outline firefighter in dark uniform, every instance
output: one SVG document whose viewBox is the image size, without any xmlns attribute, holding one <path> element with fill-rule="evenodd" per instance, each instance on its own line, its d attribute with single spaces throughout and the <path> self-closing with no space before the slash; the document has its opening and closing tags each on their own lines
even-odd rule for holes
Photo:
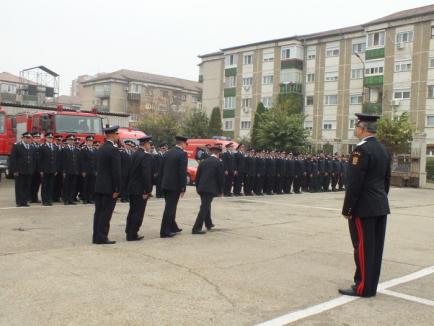
<svg viewBox="0 0 434 326">
<path fill-rule="evenodd" d="M 265 167 L 266 171 L 265 178 L 265 187 L 264 191 L 267 195 L 271 195 L 275 194 L 273 193 L 276 175 L 276 161 L 274 156 L 275 152 L 271 151 L 266 159 L 266 165 Z"/>
<path fill-rule="evenodd" d="M 248 155 L 245 160 L 246 160 L 246 172 L 244 182 L 244 195 L 249 196 L 253 196 L 253 193 L 255 184 L 256 168 L 256 164 L 255 151 L 254 149 L 250 149 Z"/>
<path fill-rule="evenodd" d="M 54 179 L 53 192 L 53 201 L 56 202 L 60 202 L 61 200 L 63 184 L 63 175 L 61 169 L 61 152 L 63 148 L 62 139 L 63 141 L 62 136 L 56 136 L 54 145 L 57 150 L 56 151 L 57 159 L 56 157 L 57 165 L 57 172 Z"/>
<path fill-rule="evenodd" d="M 167 152 L 163 158 L 161 171 L 162 175 L 162 187 L 165 199 L 165 205 L 160 232 L 160 237 L 163 238 L 173 237 L 178 232 L 183 231 L 178 226 L 176 222 L 176 213 L 178 201 L 186 193 L 187 177 L 187 171 L 188 159 L 187 154 L 184 149 L 187 144 L 188 137 L 178 136 L 176 138 L 176 145 Z"/>
<path fill-rule="evenodd" d="M 66 137 L 67 145 L 61 150 L 61 168 L 63 176 L 63 200 L 65 205 L 75 205 L 74 198 L 76 191 L 77 183 L 77 179 L 79 175 L 79 151 L 74 145 L 75 135 L 69 135 Z"/>
<path fill-rule="evenodd" d="M 294 193 L 299 194 L 301 193 L 301 189 L 304 183 L 304 178 L 306 174 L 305 167 L 305 162 L 303 157 L 304 156 L 300 154 L 297 158 L 294 163 L 294 183 L 293 190 L 294 188 Z"/>
<path fill-rule="evenodd" d="M 83 179 L 82 192 L 82 198 L 83 204 L 94 204 L 94 197 L 96 174 L 96 151 L 94 147 L 93 148 L 94 137 L 90 135 L 85 138 L 86 139 L 85 146 L 81 150 L 79 156 L 80 172 Z"/>
<path fill-rule="evenodd" d="M 93 228 L 93 244 L 114 244 L 115 242 L 108 239 L 108 235 L 110 226 L 110 221 L 120 192 L 121 176 L 121 159 L 119 149 L 114 145 L 119 141 L 118 132 L 119 126 L 114 126 L 103 129 L 106 135 L 106 141 L 98 150 L 96 156 L 96 171 L 95 194 L 95 208 Z"/>
<path fill-rule="evenodd" d="M 130 176 L 128 184 L 129 204 L 130 206 L 126 222 L 126 241 L 138 241 L 143 239 L 145 237 L 137 235 L 142 224 L 148 199 L 149 199 L 152 193 L 153 185 L 152 178 L 153 156 L 149 153 L 150 147 L 151 136 L 145 136 L 138 139 L 140 146 L 132 156 L 132 159 L 130 171 Z"/>
<path fill-rule="evenodd" d="M 337 191 L 336 188 L 337 184 L 338 186 L 339 179 L 341 175 L 341 166 L 338 154 L 336 152 L 333 161 L 333 168 L 331 180 L 332 182 L 332 191 Z"/>
<path fill-rule="evenodd" d="M 58 159 L 59 157 L 58 152 L 58 148 L 53 143 L 53 133 L 49 132 L 45 134 L 45 144 L 40 145 L 39 149 L 38 158 L 39 162 L 38 164 L 42 180 L 41 193 L 42 202 L 44 206 L 51 206 L 54 201 L 54 182 L 58 172 L 58 165 L 59 167 Z"/>
<path fill-rule="evenodd" d="M 319 173 L 318 184 L 318 191 L 324 191 L 323 187 L 325 180 L 326 179 L 328 175 L 326 169 L 326 161 L 324 152 L 322 151 L 319 156 L 318 161 L 318 169 Z"/>
<path fill-rule="evenodd" d="M 222 154 L 221 158 L 223 162 L 225 178 L 224 189 L 224 196 L 228 197 L 233 196 L 232 191 L 231 193 L 232 189 L 234 174 L 234 156 L 232 152 L 233 148 L 233 143 L 229 143 L 224 147 L 226 147 L 226 151 Z"/>
<path fill-rule="evenodd" d="M 161 187 L 161 181 L 162 183 L 161 174 L 161 165 L 163 157 L 167 151 L 168 147 L 165 143 L 164 145 L 160 146 L 160 150 L 159 151 L 153 158 L 153 177 L 154 183 L 156 187 L 156 198 L 163 198 L 164 196 Z"/>
<path fill-rule="evenodd" d="M 39 161 L 38 157 L 40 144 L 41 134 L 38 132 L 34 132 L 33 134 L 32 132 L 33 141 L 32 145 L 35 149 L 36 161 L 35 171 L 32 177 L 30 194 L 31 198 L 31 203 L 41 203 L 41 202 L 38 197 L 39 197 L 39 192 L 41 184 L 41 178 L 40 169 L 38 165 Z"/>
<path fill-rule="evenodd" d="M 282 176 L 286 175 L 285 174 L 285 167 L 284 162 L 279 151 L 278 150 L 275 154 L 275 158 L 274 158 L 276 170 L 276 174 L 275 179 L 274 186 L 273 190 L 274 194 L 283 194 L 283 190 L 282 192 L 283 187 Z"/>
<path fill-rule="evenodd" d="M 326 173 L 325 178 L 324 177 L 322 188 L 323 186 L 323 191 L 326 192 L 330 191 L 330 183 L 333 170 L 333 158 L 329 155 L 327 155 L 326 160 L 326 170 L 325 168 Z"/>
<path fill-rule="evenodd" d="M 24 132 L 22 135 L 22 141 L 14 144 L 12 148 L 11 154 L 9 159 L 11 172 L 15 178 L 15 189 L 16 203 L 17 207 L 29 207 L 28 203 L 30 199 L 30 190 L 32 178 L 35 171 L 36 157 L 35 149 L 32 145 L 32 135 L 28 132 Z"/>
<path fill-rule="evenodd" d="M 348 162 L 345 156 L 346 155 L 341 155 L 340 161 L 341 165 L 341 175 L 338 183 L 339 187 L 339 191 L 343 191 L 346 183 L 346 177 L 348 166 Z"/>
<path fill-rule="evenodd" d="M 259 196 L 263 196 L 264 194 L 264 180 L 266 172 L 266 163 L 265 152 L 264 150 L 262 151 L 257 153 L 256 162 L 256 170 L 255 187 L 255 191 L 254 189 L 255 194 Z"/>
<path fill-rule="evenodd" d="M 192 234 L 205 234 L 206 232 L 201 230 L 204 223 L 208 231 L 215 227 L 211 218 L 211 204 L 214 197 L 223 195 L 224 170 L 223 165 L 218 156 L 222 149 L 218 146 L 214 146 L 209 148 L 211 156 L 201 162 L 198 166 L 196 180 L 196 189 L 201 199 L 201 204 L 199 212 L 192 229 Z"/>
<path fill-rule="evenodd" d="M 240 143 L 237 148 L 237 152 L 234 155 L 234 186 L 233 193 L 234 191 L 234 196 L 242 196 L 242 186 L 243 182 L 246 172 L 246 164 L 245 147 L 244 145 Z"/>
<path fill-rule="evenodd" d="M 348 169 L 347 184 L 342 213 L 349 223 L 349 228 L 354 251 L 356 270 L 354 277 L 354 284 L 348 289 L 339 289 L 340 294 L 365 297 L 375 296 L 380 275 L 387 217 L 390 212 L 388 200 L 391 172 L 391 161 L 390 156 L 383 145 L 378 142 L 376 138 L 377 122 L 378 116 L 363 114 L 355 114 L 358 118 L 355 131 L 356 136 L 361 140 L 351 154 Z"/>
<path fill-rule="evenodd" d="M 124 143 L 124 148 L 120 148 L 121 160 L 121 191 L 120 195 L 121 199 L 121 202 L 125 203 L 128 202 L 128 191 L 127 189 L 128 185 L 129 173 L 131 165 L 131 157 L 132 153 L 131 142 L 130 140 L 126 140 Z"/>
<path fill-rule="evenodd" d="M 284 189 L 283 189 L 285 194 L 291 194 L 291 191 L 294 179 L 295 173 L 295 161 L 294 161 L 292 153 L 289 153 L 285 161 L 285 174 Z"/>
</svg>

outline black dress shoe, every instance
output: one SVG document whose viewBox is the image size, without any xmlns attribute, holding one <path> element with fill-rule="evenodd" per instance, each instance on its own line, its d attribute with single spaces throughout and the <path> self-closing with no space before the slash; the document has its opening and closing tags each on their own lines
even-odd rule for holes
<svg viewBox="0 0 434 326">
<path fill-rule="evenodd" d="M 42 203 L 43 206 L 50 206 L 49 203 L 43 202 L 45 203 Z"/>
<path fill-rule="evenodd" d="M 212 229 L 216 227 L 214 226 L 216 225 L 212 224 L 208 227 L 207 228 L 206 226 L 207 230 L 212 230 Z"/>
<path fill-rule="evenodd" d="M 31 203 L 41 203 L 41 201 L 39 200 L 32 200 Z"/>
<path fill-rule="evenodd" d="M 352 287 L 348 289 L 338 289 L 339 293 L 344 295 L 351 296 L 356 296 L 361 297 L 361 295 L 357 294 L 354 288 Z"/>
<path fill-rule="evenodd" d="M 70 205 L 76 205 L 78 204 L 74 201 L 67 203 Z"/>
<path fill-rule="evenodd" d="M 206 231 L 201 231 L 203 230 L 198 231 L 194 231 L 193 229 L 192 234 L 199 235 L 207 234 L 206 233 Z"/>
<path fill-rule="evenodd" d="M 108 240 L 108 239 L 104 241 L 96 241 L 93 243 L 98 244 L 115 244 L 116 242 L 117 241 Z"/>
<path fill-rule="evenodd" d="M 161 233 L 160 238 L 170 238 L 175 236 L 177 234 L 175 233 L 170 233 L 166 234 L 162 234 Z"/>
<path fill-rule="evenodd" d="M 182 229 L 178 227 L 174 229 L 173 228 L 172 233 L 177 233 L 182 232 L 183 229 Z"/>
<path fill-rule="evenodd" d="M 139 241 L 144 239 L 144 236 L 127 236 L 126 240 L 129 241 Z"/>
<path fill-rule="evenodd" d="M 22 204 L 21 207 L 30 207 L 30 205 L 28 204 Z"/>
</svg>

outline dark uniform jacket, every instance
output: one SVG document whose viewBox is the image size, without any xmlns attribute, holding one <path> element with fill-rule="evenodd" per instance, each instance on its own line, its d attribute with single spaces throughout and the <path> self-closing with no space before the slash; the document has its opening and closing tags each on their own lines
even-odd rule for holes
<svg viewBox="0 0 434 326">
<path fill-rule="evenodd" d="M 228 171 L 230 173 L 234 172 L 235 163 L 234 162 L 234 155 L 231 153 L 227 151 L 222 154 L 222 158 L 224 169 L 224 171 Z"/>
<path fill-rule="evenodd" d="M 246 158 L 244 154 L 240 152 L 236 152 L 234 155 L 234 170 L 237 171 L 241 175 L 246 173 Z"/>
<path fill-rule="evenodd" d="M 129 175 L 130 175 L 128 186 L 128 193 L 131 195 L 139 195 L 148 194 L 152 192 L 152 172 L 153 158 L 152 154 L 146 152 L 140 147 L 132 156 L 132 161 Z"/>
<path fill-rule="evenodd" d="M 186 192 L 187 176 L 187 167 L 188 161 L 187 154 L 184 150 L 177 146 L 174 146 L 163 156 L 161 172 L 162 174 L 162 189 L 177 192 Z"/>
<path fill-rule="evenodd" d="M 69 147 L 71 146 L 66 146 L 62 149 L 61 154 L 61 169 L 63 173 L 74 175 L 78 175 L 79 173 L 79 151 L 75 146 Z"/>
<path fill-rule="evenodd" d="M 223 168 L 223 164 L 217 157 L 211 156 L 200 163 L 197 171 L 196 180 L 196 188 L 198 193 L 201 194 L 206 193 L 216 195 L 223 193 L 224 172 Z"/>
<path fill-rule="evenodd" d="M 161 173 L 161 165 L 163 158 L 163 154 L 159 153 L 152 155 L 152 172 L 154 184 L 156 182 L 159 177 L 159 176 Z"/>
<path fill-rule="evenodd" d="M 293 159 L 289 159 L 285 160 L 285 162 L 286 167 L 285 170 L 285 176 L 288 177 L 294 177 L 295 175 L 295 160 Z"/>
<path fill-rule="evenodd" d="M 326 163 L 327 165 L 325 158 L 320 158 L 318 161 L 318 170 L 321 175 L 323 175 L 326 171 L 327 173 L 326 168 Z"/>
<path fill-rule="evenodd" d="M 284 164 L 283 160 L 279 157 L 274 159 L 275 163 L 276 171 L 276 176 L 280 176 L 284 175 Z"/>
<path fill-rule="evenodd" d="M 383 145 L 378 142 L 375 137 L 369 137 L 360 142 L 351 155 L 348 168 L 347 181 L 347 185 L 342 213 L 344 215 L 350 215 L 360 217 L 370 217 L 383 216 L 390 213 L 387 195 L 388 195 L 390 185 L 391 169 L 390 157 Z"/>
<path fill-rule="evenodd" d="M 247 176 L 254 177 L 256 176 L 256 158 L 250 156 L 245 159 L 246 163 L 246 172 Z"/>
<path fill-rule="evenodd" d="M 38 150 L 39 152 L 38 158 L 39 162 L 38 164 L 39 168 L 39 171 L 48 174 L 53 174 L 57 172 L 59 168 L 59 151 L 57 146 L 52 143 L 50 149 L 50 144 L 46 143 L 40 146 Z"/>
<path fill-rule="evenodd" d="M 266 163 L 265 158 L 257 157 L 256 160 L 256 172 L 258 176 L 264 176 L 266 172 Z"/>
<path fill-rule="evenodd" d="M 111 194 L 115 192 L 120 193 L 121 173 L 121 162 L 120 153 L 118 149 L 114 146 L 112 142 L 106 141 L 98 150 L 96 156 L 96 171 L 97 175 L 96 179 L 95 190 L 96 193 L 105 194 Z"/>
<path fill-rule="evenodd" d="M 295 172 L 294 170 L 295 176 L 299 177 L 303 175 L 306 171 L 305 166 L 305 161 L 301 159 L 297 159 L 296 161 L 295 159 Z"/>
<path fill-rule="evenodd" d="M 23 142 L 18 143 L 14 144 L 11 153 L 9 160 L 9 165 L 12 173 L 17 173 L 24 175 L 31 175 L 35 172 L 36 164 L 36 158 L 35 149 L 32 145 L 28 145 L 29 148 L 27 150 Z"/>
<path fill-rule="evenodd" d="M 86 146 L 81 149 L 79 156 L 80 172 L 83 173 L 94 175 L 96 172 L 96 150 L 90 148 Z"/>
<path fill-rule="evenodd" d="M 266 169 L 266 175 L 269 176 L 273 177 L 276 176 L 276 162 L 275 158 L 272 158 L 270 157 L 265 159 Z"/>
<path fill-rule="evenodd" d="M 121 172 L 122 178 L 128 178 L 129 173 L 131 165 L 131 151 L 129 155 L 126 149 L 122 149 L 120 150 L 121 158 Z"/>
<path fill-rule="evenodd" d="M 329 173 L 330 176 L 333 171 L 333 159 L 327 159 L 326 164 L 326 172 Z"/>
<path fill-rule="evenodd" d="M 338 159 L 334 159 L 333 162 L 333 171 L 332 171 L 336 176 L 336 174 L 340 174 L 342 172 L 341 167 L 340 161 Z"/>
</svg>

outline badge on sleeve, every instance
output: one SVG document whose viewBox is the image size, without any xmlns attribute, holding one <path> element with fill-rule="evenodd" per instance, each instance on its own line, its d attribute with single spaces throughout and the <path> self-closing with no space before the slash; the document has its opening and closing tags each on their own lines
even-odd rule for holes
<svg viewBox="0 0 434 326">
<path fill-rule="evenodd" d="M 356 151 L 355 150 L 352 154 L 351 159 L 351 164 L 355 166 L 356 165 L 358 165 L 360 160 L 361 154 L 360 152 Z"/>
</svg>

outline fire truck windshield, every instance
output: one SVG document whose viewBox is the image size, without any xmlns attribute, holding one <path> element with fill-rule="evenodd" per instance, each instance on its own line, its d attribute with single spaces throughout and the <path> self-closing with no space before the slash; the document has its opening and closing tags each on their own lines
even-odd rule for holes
<svg viewBox="0 0 434 326">
<path fill-rule="evenodd" d="M 3 134 L 5 131 L 5 115 L 4 113 L 0 113 L 0 134 Z"/>
<path fill-rule="evenodd" d="M 84 116 L 62 115 L 57 115 L 55 120 L 56 132 L 61 133 L 59 132 L 74 133 L 83 133 L 102 134 L 102 121 L 100 117 Z"/>
</svg>

